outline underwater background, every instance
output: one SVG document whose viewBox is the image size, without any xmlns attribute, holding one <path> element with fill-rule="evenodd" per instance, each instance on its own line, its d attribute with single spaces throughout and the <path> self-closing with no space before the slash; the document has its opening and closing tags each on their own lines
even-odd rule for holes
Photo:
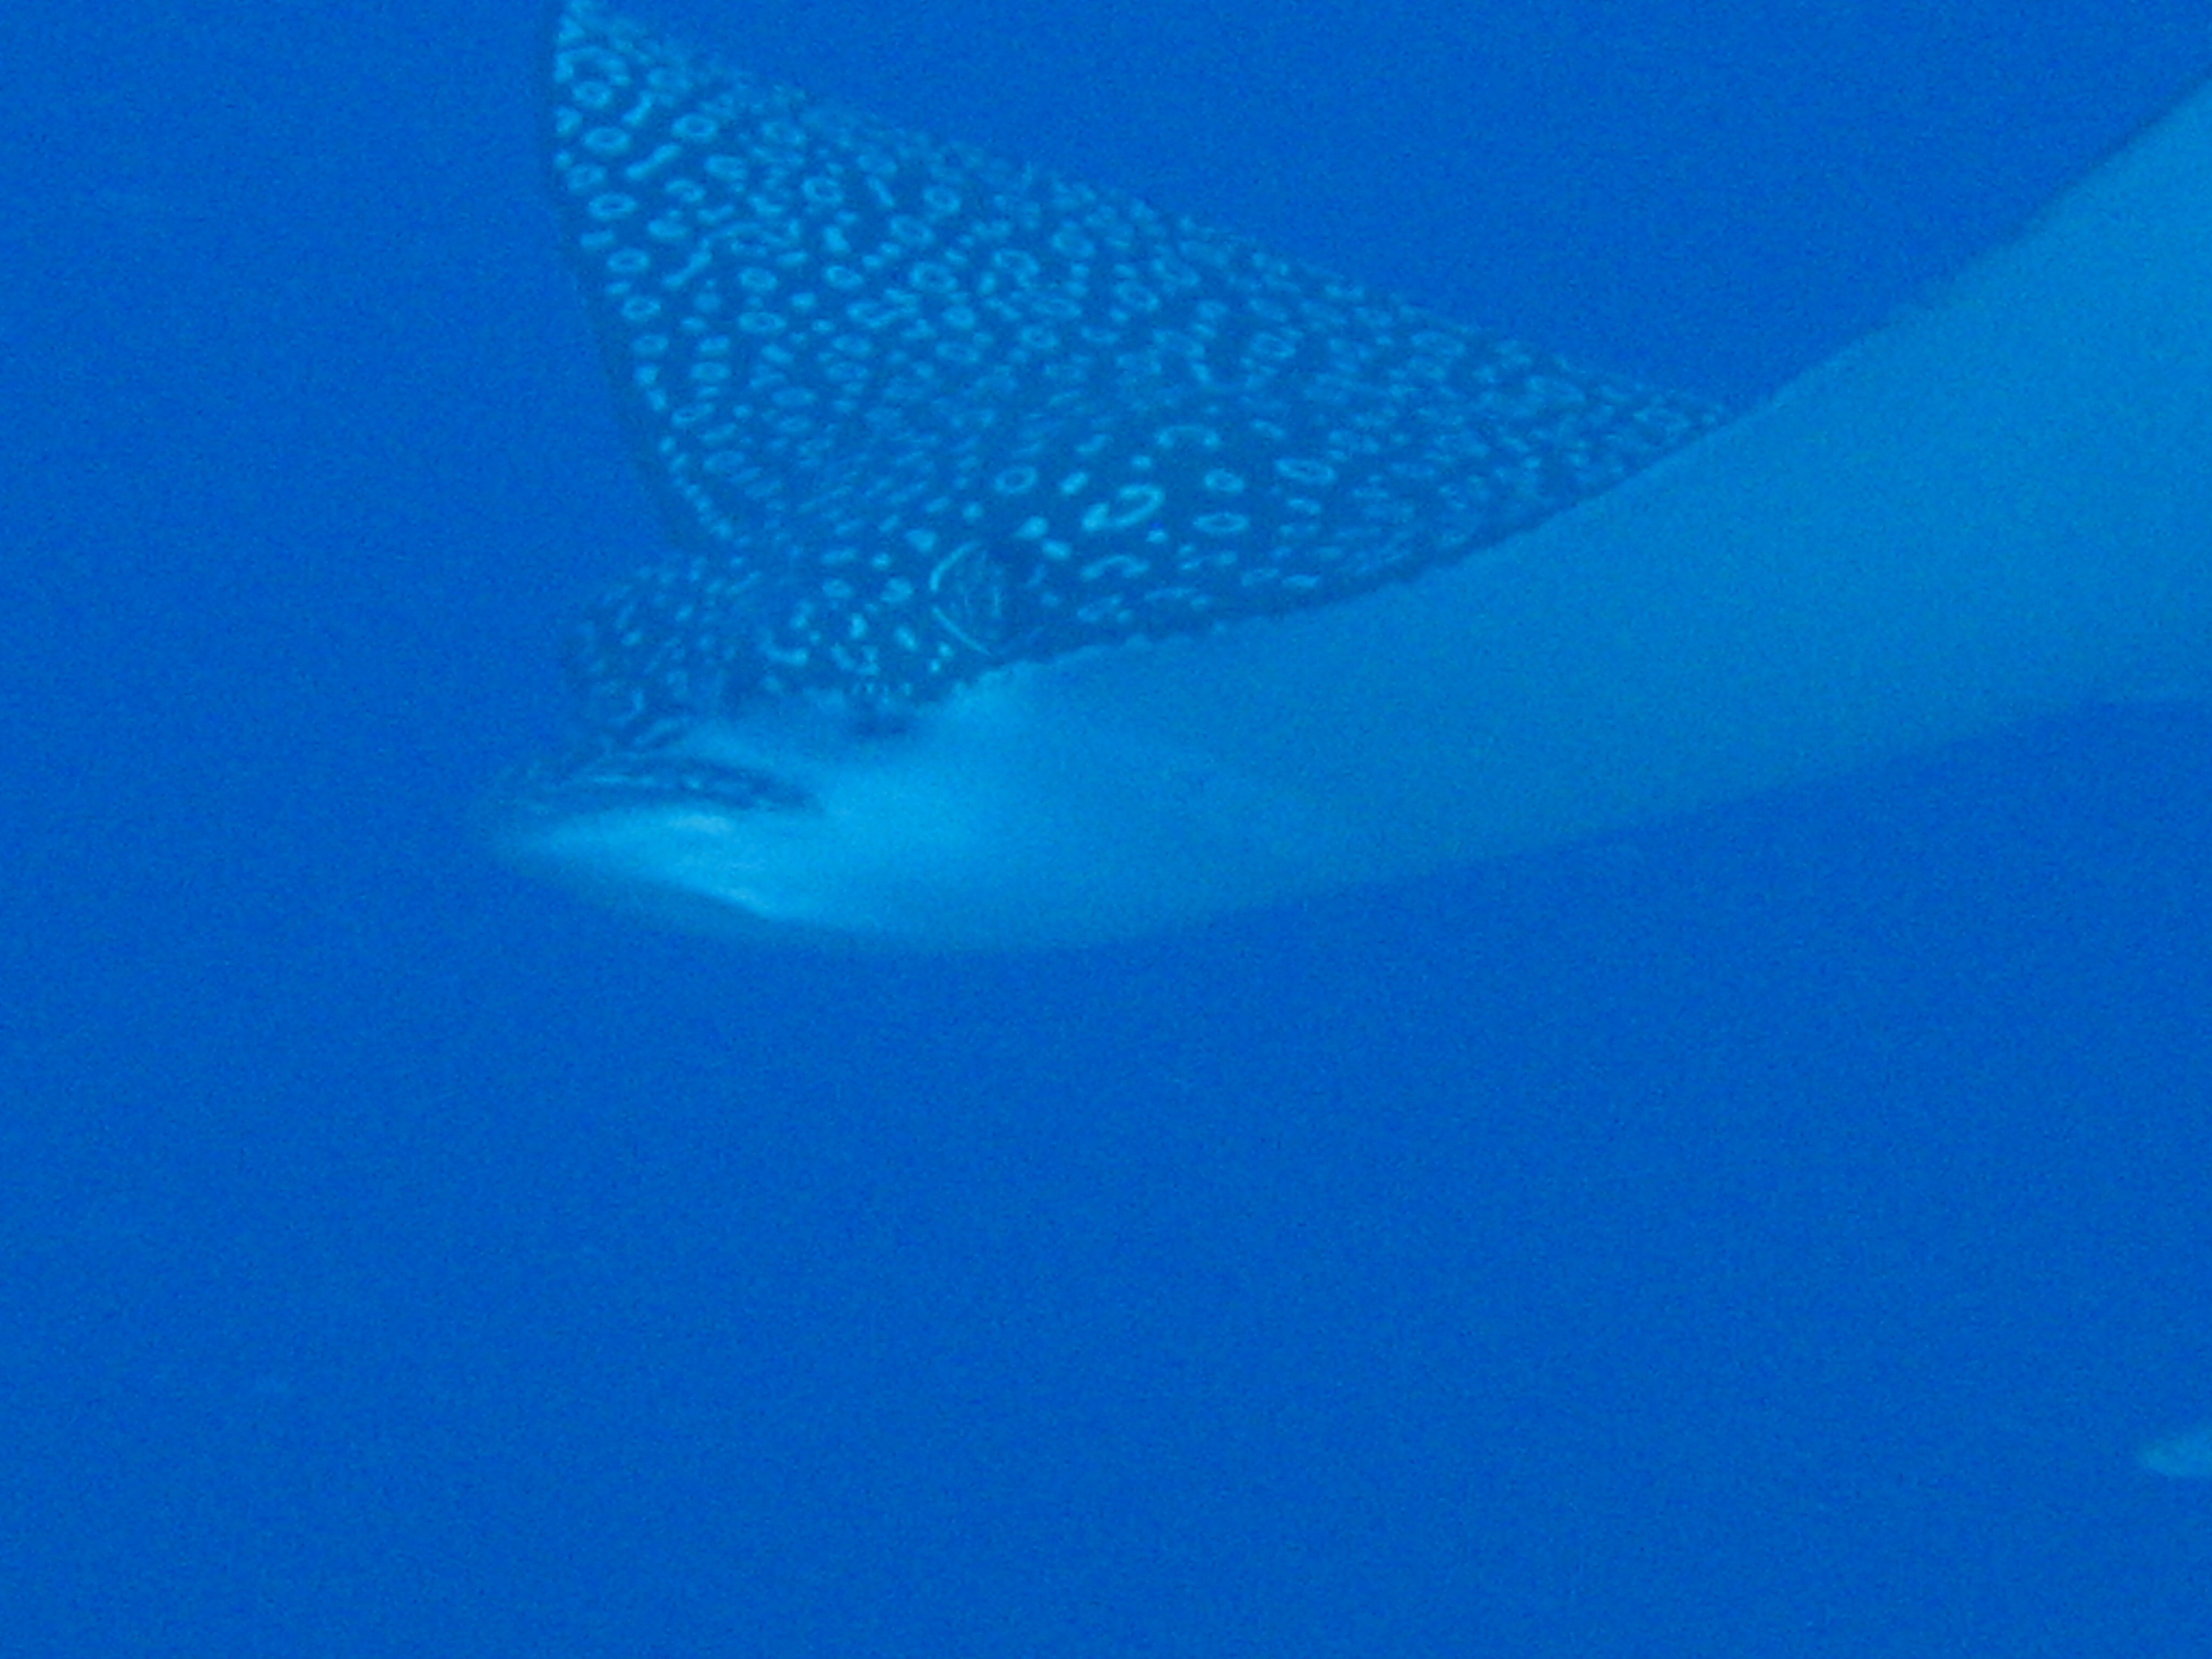
<svg viewBox="0 0 2212 1659">
<path fill-rule="evenodd" d="M 540 174 L 544 15 L 536 2 L 14 4 L 0 15 L 0 1655 L 842 1655 L 2127 1656 L 2212 1653 L 2211 1452 L 2141 1452 L 2212 1417 L 2212 724 L 2203 705 L 2092 710 L 1839 782 L 1552 852 L 1105 951 L 954 962 L 785 956 L 641 931 L 498 868 L 471 825 L 489 780 L 558 736 L 564 618 L 659 544 L 558 248 Z M 2200 3 L 1333 0 L 1288 9 L 1237 0 L 659 0 L 643 15 L 764 75 L 1190 213 L 1475 323 L 1662 383 L 1751 403 L 1955 271 L 2212 68 L 2212 9 Z"/>
</svg>

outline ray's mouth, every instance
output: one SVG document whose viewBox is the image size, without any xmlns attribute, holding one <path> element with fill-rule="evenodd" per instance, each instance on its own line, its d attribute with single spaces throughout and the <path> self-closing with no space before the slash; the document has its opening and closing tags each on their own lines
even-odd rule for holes
<svg viewBox="0 0 2212 1659">
<path fill-rule="evenodd" d="M 690 754 L 595 746 L 531 763 L 508 774 L 494 790 L 490 812 L 510 835 L 559 820 L 637 808 L 678 806 L 688 803 L 723 811 L 812 812 L 820 810 L 815 797 L 794 781 L 758 768 L 732 764 Z"/>
</svg>

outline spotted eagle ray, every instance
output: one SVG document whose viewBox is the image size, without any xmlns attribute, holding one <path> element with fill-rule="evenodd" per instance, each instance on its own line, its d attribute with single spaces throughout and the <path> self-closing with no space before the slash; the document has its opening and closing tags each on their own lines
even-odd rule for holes
<svg viewBox="0 0 2212 1659">
<path fill-rule="evenodd" d="M 1742 415 L 1560 362 L 1109 191 L 914 134 L 693 55 L 588 0 L 564 0 L 552 52 L 551 175 L 563 232 L 671 550 L 592 607 L 571 643 L 580 736 L 501 788 L 497 839 L 515 860 L 661 920 L 769 937 L 928 948 L 1032 946 L 1106 939 L 1543 844 L 1856 766 L 2086 701 L 2203 686 L 2212 627 L 2212 92 L 2186 100 L 1941 294 Z"/>
</svg>

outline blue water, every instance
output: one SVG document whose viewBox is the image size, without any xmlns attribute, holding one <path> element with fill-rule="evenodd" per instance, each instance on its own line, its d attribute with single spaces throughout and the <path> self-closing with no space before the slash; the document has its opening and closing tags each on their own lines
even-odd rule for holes
<svg viewBox="0 0 2212 1659">
<path fill-rule="evenodd" d="M 2212 1484 L 2147 1474 L 2136 1449 L 2212 1415 L 2212 715 L 2190 707 L 2090 713 L 1831 787 L 1437 880 L 1081 957 L 954 966 L 764 957 L 635 931 L 491 866 L 466 830 L 485 780 L 558 731 L 557 629 L 577 599 L 654 546 L 539 191 L 534 3 L 173 8 L 17 0 L 0 17 L 0 382 L 6 854 L 0 997 L 0 1655 L 1697 1656 L 2199 1656 L 2212 1651 Z M 672 0 L 662 15 L 761 70 L 1188 210 L 1480 323 L 1666 382 L 1748 401 L 1927 289 L 2212 67 L 2212 14 L 2184 3 L 1949 3 L 1939 18 L 1790 0 L 1490 0 L 1480 6 L 1116 0 Z"/>
</svg>

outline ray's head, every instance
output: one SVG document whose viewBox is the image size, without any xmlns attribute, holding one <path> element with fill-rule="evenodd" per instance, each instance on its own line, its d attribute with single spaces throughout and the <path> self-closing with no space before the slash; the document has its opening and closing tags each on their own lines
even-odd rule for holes
<svg viewBox="0 0 2212 1659">
<path fill-rule="evenodd" d="M 897 929 L 880 896 L 850 892 L 855 864 L 853 848 L 840 848 L 831 807 L 805 776 L 863 749 L 867 739 L 825 709 L 811 742 L 786 749 L 735 723 L 699 720 L 669 726 L 655 738 L 586 739 L 566 752 L 520 769 L 503 780 L 485 817 L 495 848 L 516 866 L 554 878 L 613 908 L 686 930 L 740 937 L 813 936 L 821 943 L 878 936 Z M 790 709 L 781 709 L 786 736 L 794 736 Z"/>
</svg>

